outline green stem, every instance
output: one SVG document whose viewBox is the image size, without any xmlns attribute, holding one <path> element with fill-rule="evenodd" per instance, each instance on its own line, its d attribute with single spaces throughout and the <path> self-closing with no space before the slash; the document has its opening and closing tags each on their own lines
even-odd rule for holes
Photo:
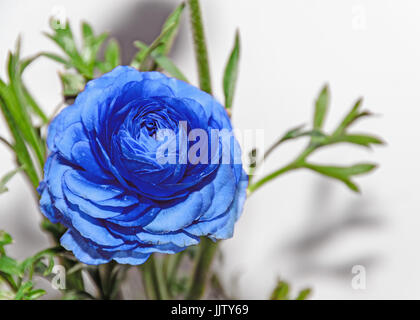
<svg viewBox="0 0 420 320">
<path fill-rule="evenodd" d="M 149 262 L 146 262 L 144 265 L 140 266 L 140 271 L 141 269 L 143 283 L 145 290 L 146 295 L 149 300 L 157 300 L 158 298 L 157 292 L 153 275 L 153 273 L 150 267 Z"/>
<path fill-rule="evenodd" d="M 301 168 L 302 168 L 306 158 L 315 150 L 320 146 L 316 145 L 312 145 L 310 144 L 295 160 L 275 171 L 265 176 L 256 182 L 252 184 L 248 187 L 248 193 L 251 194 L 268 182 L 287 172 Z"/>
<path fill-rule="evenodd" d="M 149 299 L 156 299 L 165 300 L 169 299 L 168 289 L 163 272 L 162 265 L 158 263 L 153 255 L 149 257 L 147 262 L 143 265 L 142 270 L 143 279 L 147 295 Z"/>
<path fill-rule="evenodd" d="M 203 25 L 201 12 L 199 0 L 188 0 L 190 11 L 190 16 L 191 24 L 193 35 L 195 51 L 199 77 L 200 87 L 203 91 L 210 93 L 212 92 L 211 84 L 211 80 L 209 67 L 208 56 Z"/>
<path fill-rule="evenodd" d="M 152 261 L 151 261 L 155 275 L 158 290 L 159 294 L 159 298 L 162 300 L 168 300 L 169 298 L 168 290 L 164 275 L 163 270 L 161 263 L 152 257 Z"/>
<path fill-rule="evenodd" d="M 18 289 L 18 288 L 12 277 L 10 276 L 0 274 L 0 280 L 4 281 L 4 283 L 6 283 L 12 292 L 16 293 Z"/>
<path fill-rule="evenodd" d="M 194 268 L 193 275 L 190 281 L 189 290 L 187 298 L 191 300 L 200 299 L 203 295 L 205 291 L 206 284 L 209 277 L 209 273 L 212 261 L 215 254 L 217 250 L 217 244 L 207 238 L 202 238 Z"/>
<path fill-rule="evenodd" d="M 167 264 L 166 269 L 166 276 L 168 284 L 170 284 L 175 281 L 178 269 L 184 255 L 185 251 L 172 255 L 168 255 L 166 260 Z"/>
</svg>

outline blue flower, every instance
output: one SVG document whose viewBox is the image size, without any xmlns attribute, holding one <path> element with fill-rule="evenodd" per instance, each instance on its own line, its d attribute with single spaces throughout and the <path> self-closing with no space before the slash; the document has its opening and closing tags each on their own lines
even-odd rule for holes
<svg viewBox="0 0 420 320">
<path fill-rule="evenodd" d="M 118 67 L 112 71 L 88 83 L 73 105 L 66 107 L 53 121 L 49 127 L 47 141 L 50 153 L 44 168 L 44 178 L 38 189 L 41 196 L 40 204 L 43 214 L 54 223 L 61 223 L 68 229 L 61 239 L 63 247 L 73 252 L 77 259 L 86 264 L 101 264 L 114 260 L 119 263 L 136 265 L 144 263 L 153 252 L 173 254 L 199 243 L 201 236 L 207 236 L 213 240 L 230 238 L 233 233 L 234 224 L 241 214 L 246 195 L 248 179 L 240 160 L 241 152 L 237 142 L 233 136 L 230 121 L 224 108 L 210 95 L 189 84 L 166 76 L 158 72 L 141 72 L 129 67 Z"/>
</svg>

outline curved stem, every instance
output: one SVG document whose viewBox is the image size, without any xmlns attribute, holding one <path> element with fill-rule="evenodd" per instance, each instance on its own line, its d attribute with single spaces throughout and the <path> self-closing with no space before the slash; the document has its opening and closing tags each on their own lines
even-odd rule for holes
<svg viewBox="0 0 420 320">
<path fill-rule="evenodd" d="M 289 171 L 294 170 L 301 168 L 304 163 L 305 159 L 315 150 L 320 146 L 316 145 L 312 145 L 310 144 L 295 160 L 275 171 L 265 176 L 256 182 L 252 184 L 248 187 L 248 193 L 251 194 L 268 182 L 281 175 Z"/>
</svg>

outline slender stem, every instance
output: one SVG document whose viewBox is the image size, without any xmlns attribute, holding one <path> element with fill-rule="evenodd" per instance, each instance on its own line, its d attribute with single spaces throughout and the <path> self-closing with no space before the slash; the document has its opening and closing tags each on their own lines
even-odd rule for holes
<svg viewBox="0 0 420 320">
<path fill-rule="evenodd" d="M 193 276 L 190 280 L 189 291 L 186 299 L 199 299 L 203 296 L 208 278 L 209 278 L 209 272 L 213 258 L 217 250 L 217 243 L 212 242 L 209 238 L 202 238 L 201 242 L 197 256 L 196 263 L 194 267 Z"/>
<path fill-rule="evenodd" d="M 184 255 L 185 251 L 180 252 L 174 255 L 168 255 L 167 257 L 167 261 L 166 276 L 168 284 L 172 283 L 175 280 L 178 269 Z"/>
<path fill-rule="evenodd" d="M 9 278 L 5 275 L 0 274 L 0 280 L 3 280 L 9 287 L 15 294 L 17 290 L 18 289 L 15 282 L 14 282 L 13 278 Z"/>
<path fill-rule="evenodd" d="M 249 194 L 251 194 L 268 182 L 281 175 L 289 171 L 298 169 L 302 167 L 306 158 L 315 150 L 320 146 L 316 145 L 312 145 L 310 144 L 295 160 L 275 171 L 265 176 L 256 182 L 250 185 L 248 189 Z"/>
<path fill-rule="evenodd" d="M 190 11 L 190 17 L 193 35 L 195 51 L 199 77 L 200 87 L 204 92 L 212 93 L 210 72 L 209 68 L 208 55 L 203 25 L 201 12 L 199 0 L 188 0 Z"/>
<path fill-rule="evenodd" d="M 145 264 L 139 267 L 140 270 L 142 274 L 143 286 L 144 284 L 145 291 L 147 298 L 151 300 L 155 300 L 158 299 L 157 291 L 155 285 L 155 283 L 153 273 L 150 267 L 149 262 L 146 262 Z"/>
<path fill-rule="evenodd" d="M 153 271 L 155 274 L 156 282 L 159 294 L 159 298 L 162 300 L 167 300 L 169 299 L 169 295 L 167 285 L 163 271 L 162 264 L 157 261 L 152 256 L 152 261 L 151 261 L 153 269 Z"/>
<path fill-rule="evenodd" d="M 205 38 L 201 12 L 199 0 L 188 0 L 190 12 L 190 18 L 193 35 L 196 60 L 199 78 L 200 86 L 201 89 L 211 94 L 212 90 L 211 85 L 211 79 L 208 58 L 208 53 Z M 217 244 L 206 238 L 203 238 L 200 244 L 198 254 L 195 260 L 195 264 L 192 276 L 190 279 L 188 299 L 197 299 L 201 298 L 204 292 L 208 274 L 214 255 L 217 249 Z"/>
<path fill-rule="evenodd" d="M 168 289 L 163 272 L 162 265 L 157 262 L 154 256 L 152 255 L 145 264 L 141 267 L 143 279 L 143 281 L 145 288 L 146 294 L 149 299 L 156 299 L 165 300 L 169 299 Z"/>
</svg>

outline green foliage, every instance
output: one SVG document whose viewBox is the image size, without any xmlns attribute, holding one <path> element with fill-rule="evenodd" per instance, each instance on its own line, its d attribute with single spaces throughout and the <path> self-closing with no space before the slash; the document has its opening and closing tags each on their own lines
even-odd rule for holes
<svg viewBox="0 0 420 320">
<path fill-rule="evenodd" d="M 316 129 L 322 129 L 323 124 L 328 110 L 329 100 L 329 93 L 328 86 L 325 86 L 320 93 L 316 101 L 315 106 L 315 110 L 313 120 L 313 128 Z"/>
<path fill-rule="evenodd" d="M 3 282 L 9 287 L 9 291 L 0 291 L 0 299 L 30 300 L 34 300 L 39 298 L 46 293 L 44 290 L 39 289 L 35 289 L 32 280 L 34 274 L 37 274 L 41 276 L 46 276 L 50 274 L 54 265 L 54 258 L 64 250 L 61 248 L 53 248 L 44 250 L 26 259 L 21 263 L 7 255 L 4 247 L 12 243 L 12 237 L 7 233 L 3 231 L 0 231 L 0 283 Z M 46 264 L 45 260 L 46 258 L 48 262 Z"/>
<path fill-rule="evenodd" d="M 322 175 L 336 179 L 341 181 L 347 185 L 350 189 L 354 191 L 359 192 L 359 188 L 351 181 L 351 177 L 357 175 L 367 173 L 373 170 L 377 166 L 373 164 L 358 164 L 350 166 L 345 167 L 333 166 L 317 165 L 306 163 L 304 163 L 303 166 L 316 172 Z"/>
<path fill-rule="evenodd" d="M 75 41 L 69 22 L 63 26 L 51 20 L 52 33 L 46 35 L 62 49 L 60 54 L 44 52 L 24 59 L 20 58 L 20 40 L 14 53 L 9 53 L 7 82 L 0 79 L 0 107 L 11 134 L 12 142 L 0 138 L 16 155 L 18 168 L 6 174 L 0 181 L 0 193 L 7 190 L 6 184 L 17 172 L 22 171 L 35 189 L 39 184 L 46 155 L 46 143 L 34 121 L 41 121 L 41 127 L 50 121 L 22 82 L 22 73 L 39 56 L 46 57 L 64 66 L 66 70 L 60 74 L 64 99 L 68 101 L 75 98 L 89 80 L 110 71 L 121 63 L 121 51 L 116 39 L 107 41 L 108 35 L 104 33 L 97 35 L 89 24 L 83 23 L 81 28 L 82 40 L 79 46 Z M 34 288 L 33 275 L 46 277 L 50 274 L 57 258 L 67 271 L 66 278 L 67 288 L 63 295 L 63 299 L 111 299 L 116 297 L 128 267 L 112 263 L 100 267 L 84 265 L 59 246 L 44 250 L 20 262 L 8 256 L 4 247 L 13 242 L 10 234 L 0 231 L 0 283 L 7 285 L 9 290 L 0 292 L 0 299 L 13 299 L 32 300 L 41 297 L 45 291 Z M 255 148 L 250 154 L 252 173 L 274 151 L 285 142 L 305 137 L 310 141 L 298 157 L 285 166 L 251 184 L 252 174 L 250 180 L 249 192 L 253 192 L 266 183 L 288 171 L 304 168 L 345 183 L 351 190 L 358 191 L 352 177 L 370 172 L 375 168 L 375 164 L 361 163 L 349 166 L 314 164 L 307 159 L 314 151 L 329 145 L 344 143 L 367 147 L 383 143 L 380 139 L 369 134 L 349 133 L 348 129 L 359 119 L 371 115 L 366 111 L 360 111 L 361 99 L 356 103 L 332 133 L 325 133 L 323 129 L 329 105 L 329 91 L 326 85 L 316 99 L 312 129 L 301 126 L 289 130 L 282 136 L 258 159 L 260 155 Z M 140 267 L 148 297 L 163 299 L 185 297 L 196 300 L 203 296 L 209 278 L 216 279 L 210 267 L 217 250 L 217 244 L 206 238 L 200 244 L 177 254 L 163 256 L 155 255 L 144 265 Z M 156 70 L 165 71 L 170 75 L 184 81 L 188 81 L 186 77 L 168 56 L 178 31 L 185 4 L 181 3 L 168 17 L 159 36 L 149 45 L 137 40 L 134 44 L 139 50 L 130 65 L 143 71 Z M 200 88 L 211 94 L 211 81 L 207 49 L 199 1 L 188 0 Z M 223 78 L 223 88 L 227 112 L 232 108 L 238 74 L 240 54 L 239 32 L 235 34 L 235 42 L 226 65 Z M 49 232 L 57 245 L 66 228 L 44 219 L 41 226 L 43 230 Z M 285 282 L 279 282 L 271 297 L 277 300 L 290 299 L 289 285 Z M 98 296 L 94 297 L 85 291 L 82 271 L 89 276 L 98 291 Z M 310 293 L 310 289 L 304 289 L 297 295 L 296 300 L 305 300 Z M 193 268 L 187 271 L 180 267 L 184 261 Z M 100 52 L 104 52 L 103 57 L 98 56 Z"/>
<path fill-rule="evenodd" d="M 22 167 L 15 169 L 10 171 L 3 176 L 0 181 L 0 194 L 8 191 L 8 189 L 6 186 L 6 185 L 12 178 L 14 176 L 20 171 L 24 168 Z M 0 242 L 1 244 L 1 239 Z"/>
<path fill-rule="evenodd" d="M 277 285 L 273 291 L 270 297 L 270 300 L 291 300 L 290 293 L 290 288 L 288 283 L 284 281 L 278 281 Z M 304 289 L 299 292 L 297 297 L 292 299 L 293 300 L 306 300 L 311 293 L 311 289 L 307 288 L 305 289 Z"/>
<path fill-rule="evenodd" d="M 105 73 L 110 71 L 121 64 L 120 49 L 118 43 L 115 39 L 111 39 L 108 43 L 104 55 L 104 60 L 103 62 L 99 61 L 97 61 L 97 66 L 102 73 Z"/>
<path fill-rule="evenodd" d="M 226 66 L 225 68 L 223 80 L 223 86 L 225 98 L 225 109 L 230 109 L 231 108 L 235 91 L 238 74 L 239 69 L 240 47 L 240 41 L 239 32 L 237 31 L 235 38 L 235 42 Z"/>
<path fill-rule="evenodd" d="M 86 23 L 82 23 L 82 35 L 83 43 L 80 51 L 75 42 L 70 24 L 67 21 L 64 26 L 51 19 L 50 24 L 53 33 L 51 34 L 46 33 L 46 36 L 56 43 L 63 51 L 67 57 L 62 57 L 52 53 L 43 53 L 43 55 L 63 64 L 67 67 L 75 68 L 77 71 L 87 79 L 91 79 L 94 77 L 95 65 L 98 53 L 103 43 L 106 39 L 108 35 L 105 33 L 95 36 L 93 31 L 90 25 Z"/>
<path fill-rule="evenodd" d="M 304 126 L 299 126 L 288 131 L 268 149 L 261 160 L 256 162 L 256 168 L 260 162 L 266 160 L 268 156 L 284 142 L 306 136 L 310 137 L 310 142 L 297 158 L 288 164 L 269 174 L 249 186 L 249 192 L 251 193 L 270 181 L 289 171 L 304 168 L 309 169 L 324 176 L 335 179 L 342 182 L 353 191 L 360 192 L 359 187 L 350 179 L 354 176 L 368 173 L 375 169 L 378 165 L 370 163 L 360 163 L 348 166 L 315 164 L 308 161 L 308 157 L 318 149 L 333 145 L 340 143 L 348 143 L 359 146 L 367 147 L 383 144 L 382 140 L 369 134 L 356 134 L 348 133 L 348 130 L 357 120 L 371 115 L 370 111 L 360 111 L 362 99 L 359 99 L 331 134 L 325 133 L 322 129 L 327 113 L 329 101 L 329 91 L 326 85 L 321 91 L 315 103 L 315 110 L 313 120 L 313 128 L 309 130 L 304 130 Z M 250 182 L 252 181 L 252 177 L 250 177 Z M 252 173 L 257 169 L 255 168 Z"/>
<path fill-rule="evenodd" d="M 160 67 L 171 75 L 183 81 L 188 81 L 182 73 L 176 66 L 167 56 L 169 53 L 175 38 L 178 32 L 180 20 L 185 4 L 182 3 L 169 15 L 163 26 L 160 34 L 149 46 L 140 41 L 136 41 L 134 45 L 141 50 L 136 54 L 131 63 L 131 66 L 143 71 L 152 70 L 156 69 L 155 65 L 150 66 L 150 59 Z"/>
<path fill-rule="evenodd" d="M 120 48 L 116 40 L 110 39 L 107 44 L 103 59 L 99 58 L 99 53 L 108 37 L 107 33 L 96 35 L 89 23 L 83 22 L 81 27 L 82 39 L 82 43 L 79 49 L 74 39 L 71 27 L 68 22 L 63 26 L 52 19 L 50 25 L 53 32 L 50 34 L 45 34 L 62 49 L 64 56 L 48 52 L 44 52 L 39 54 L 61 64 L 67 69 L 72 69 L 78 73 L 67 72 L 60 75 L 65 99 L 75 97 L 78 93 L 84 89 L 85 83 L 100 74 L 105 73 L 110 71 L 121 63 L 120 52 Z"/>
<path fill-rule="evenodd" d="M 45 142 L 34 125 L 34 118 L 38 118 L 46 124 L 47 118 L 28 91 L 23 83 L 22 78 L 23 69 L 36 58 L 20 60 L 20 39 L 17 42 L 15 53 L 9 53 L 8 64 L 8 74 L 9 84 L 0 79 L 0 108 L 11 134 L 13 142 L 7 142 L 16 155 L 18 166 L 23 168 L 24 173 L 29 179 L 34 187 L 38 186 L 41 174 L 40 169 L 44 166 L 46 148 L 45 147 Z"/>
<path fill-rule="evenodd" d="M 75 73 L 60 73 L 60 77 L 63 89 L 63 95 L 65 100 L 72 99 L 74 99 L 78 94 L 80 92 L 84 89 L 86 81 L 84 77 L 79 74 Z"/>
</svg>

